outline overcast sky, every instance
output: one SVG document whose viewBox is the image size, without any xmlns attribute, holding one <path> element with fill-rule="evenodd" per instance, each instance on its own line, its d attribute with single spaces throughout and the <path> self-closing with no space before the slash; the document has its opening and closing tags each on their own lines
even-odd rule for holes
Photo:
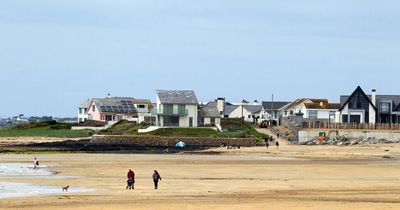
<svg viewBox="0 0 400 210">
<path fill-rule="evenodd" d="M 1 0 L 0 5 L 0 117 L 20 114 L 33 115 L 76 116 L 77 106 L 87 98 L 102 97 L 109 93 L 115 96 L 130 96 L 138 98 L 148 98 L 155 101 L 155 89 L 194 89 L 200 101 L 207 101 L 222 96 L 231 101 L 250 100 L 269 100 L 273 92 L 276 100 L 293 100 L 299 97 L 327 98 L 338 103 L 340 94 L 349 94 L 360 84 L 367 93 L 374 87 L 380 94 L 400 94 L 400 1 L 352 0 L 323 1 L 319 0 L 268 1 L 204 0 L 41 0 Z"/>
</svg>

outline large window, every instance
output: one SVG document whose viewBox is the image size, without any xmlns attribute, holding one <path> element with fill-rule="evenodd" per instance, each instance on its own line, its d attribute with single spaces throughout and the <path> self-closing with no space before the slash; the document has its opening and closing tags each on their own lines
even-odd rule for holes
<svg viewBox="0 0 400 210">
<path fill-rule="evenodd" d="M 389 102 L 383 102 L 379 103 L 379 113 L 383 113 L 388 114 L 390 113 L 391 103 Z"/>
<path fill-rule="evenodd" d="M 310 119 L 317 119 L 318 117 L 318 111 L 316 110 L 312 110 L 308 111 L 309 120 Z"/>
</svg>

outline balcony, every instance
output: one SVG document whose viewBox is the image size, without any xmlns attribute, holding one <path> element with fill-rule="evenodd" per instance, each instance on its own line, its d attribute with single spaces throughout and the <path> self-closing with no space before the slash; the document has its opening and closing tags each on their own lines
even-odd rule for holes
<svg viewBox="0 0 400 210">
<path fill-rule="evenodd" d="M 172 116 L 184 116 L 188 115 L 188 109 L 175 110 L 165 109 L 158 109 L 157 111 L 157 115 Z"/>
</svg>

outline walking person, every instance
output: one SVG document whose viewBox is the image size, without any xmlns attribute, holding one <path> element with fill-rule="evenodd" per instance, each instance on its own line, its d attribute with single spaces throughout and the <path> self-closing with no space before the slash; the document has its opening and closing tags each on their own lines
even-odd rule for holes
<svg viewBox="0 0 400 210">
<path fill-rule="evenodd" d="M 161 177 L 157 170 L 154 170 L 154 172 L 152 176 L 154 184 L 154 188 L 155 190 L 158 189 L 158 181 L 161 181 Z"/>
<path fill-rule="evenodd" d="M 33 165 L 33 169 L 38 169 L 39 165 L 39 162 L 35 156 L 34 158 Z"/>
<path fill-rule="evenodd" d="M 127 183 L 126 190 L 130 189 L 131 190 L 135 189 L 134 188 L 135 178 L 135 174 L 130 168 L 127 174 Z"/>
<path fill-rule="evenodd" d="M 278 150 L 279 146 L 279 142 L 278 139 L 275 143 L 275 144 Z"/>
<path fill-rule="evenodd" d="M 280 135 L 279 132 L 276 132 L 277 139 L 279 139 Z"/>
<path fill-rule="evenodd" d="M 264 138 L 264 139 L 266 146 L 267 150 L 269 146 L 268 140 L 269 142 L 269 138 L 267 137 Z"/>
</svg>

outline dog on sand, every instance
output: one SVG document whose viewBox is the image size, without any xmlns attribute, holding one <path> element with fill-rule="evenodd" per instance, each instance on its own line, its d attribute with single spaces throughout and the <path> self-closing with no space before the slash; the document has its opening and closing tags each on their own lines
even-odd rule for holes
<svg viewBox="0 0 400 210">
<path fill-rule="evenodd" d="M 68 190 L 70 186 L 69 185 L 62 187 L 62 189 L 63 193 L 64 191 L 67 192 L 68 192 Z"/>
</svg>

